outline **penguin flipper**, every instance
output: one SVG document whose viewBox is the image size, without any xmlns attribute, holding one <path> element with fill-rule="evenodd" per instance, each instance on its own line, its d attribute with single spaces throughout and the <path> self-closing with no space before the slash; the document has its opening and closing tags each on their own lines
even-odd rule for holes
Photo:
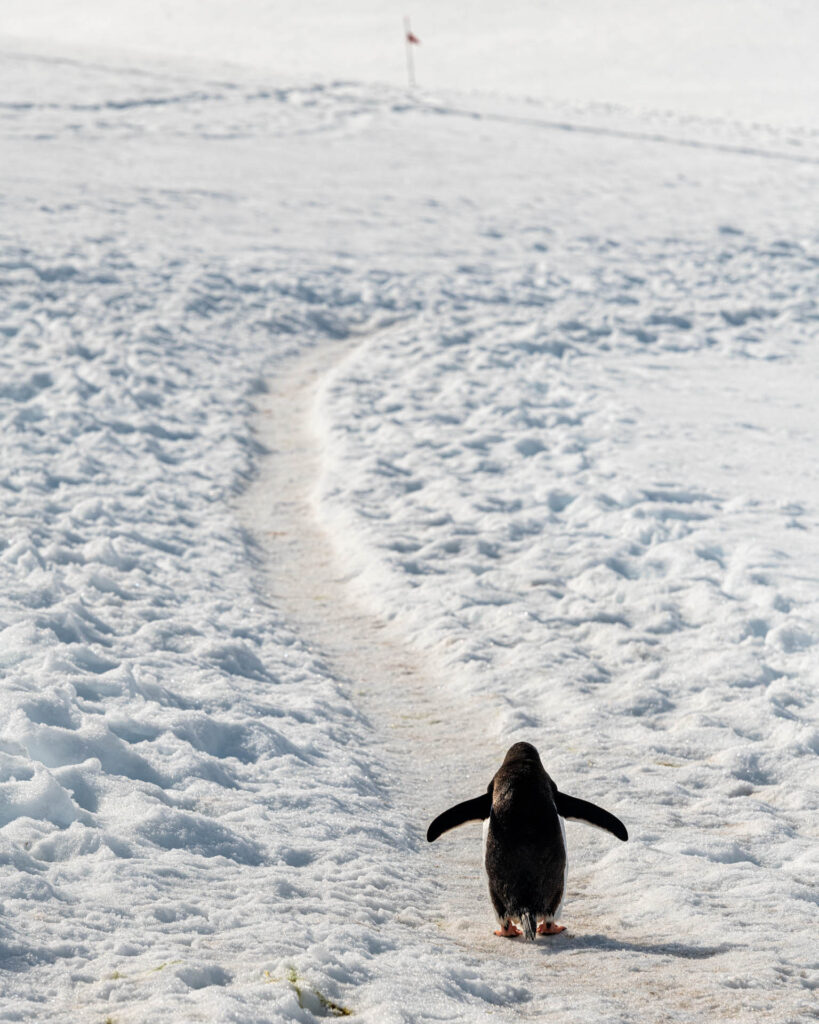
<svg viewBox="0 0 819 1024">
<path fill-rule="evenodd" d="M 433 842 L 443 833 L 468 822 L 488 818 L 491 810 L 491 795 L 487 792 L 476 798 L 457 804 L 436 817 L 430 825 L 427 832 L 427 842 Z"/>
<path fill-rule="evenodd" d="M 624 824 L 614 815 L 593 803 L 557 792 L 555 792 L 555 804 L 558 814 L 567 819 L 582 821 L 596 827 L 610 832 L 622 841 L 628 841 L 628 833 Z"/>
</svg>

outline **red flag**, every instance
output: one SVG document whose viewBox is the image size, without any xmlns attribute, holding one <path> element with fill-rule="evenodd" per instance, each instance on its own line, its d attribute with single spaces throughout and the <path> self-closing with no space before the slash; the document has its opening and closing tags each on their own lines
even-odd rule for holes
<svg viewBox="0 0 819 1024">
<path fill-rule="evenodd" d="M 411 44 L 415 44 L 420 45 L 420 40 L 413 32 L 408 30 L 406 34 L 406 41 Z"/>
</svg>

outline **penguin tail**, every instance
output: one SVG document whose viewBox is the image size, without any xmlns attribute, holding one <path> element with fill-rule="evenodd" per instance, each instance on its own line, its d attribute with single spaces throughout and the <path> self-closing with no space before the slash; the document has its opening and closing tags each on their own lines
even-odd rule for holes
<svg viewBox="0 0 819 1024">
<path fill-rule="evenodd" d="M 534 941 L 537 933 L 537 915 L 530 911 L 522 911 L 520 915 L 520 919 L 524 934 L 526 941 Z"/>
</svg>

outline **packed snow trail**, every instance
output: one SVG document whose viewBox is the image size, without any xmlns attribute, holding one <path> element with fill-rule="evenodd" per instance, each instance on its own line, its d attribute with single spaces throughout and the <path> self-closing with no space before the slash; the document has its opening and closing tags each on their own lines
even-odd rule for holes
<svg viewBox="0 0 819 1024">
<path fill-rule="evenodd" d="M 251 532 L 260 539 L 268 560 L 263 587 L 269 602 L 282 610 L 333 676 L 343 681 L 353 701 L 362 708 L 374 733 L 372 742 L 389 766 L 387 789 L 412 830 L 420 834 L 439 803 L 455 796 L 463 786 L 482 787 L 494 771 L 500 745 L 488 744 L 484 724 L 501 703 L 498 698 L 485 698 L 488 710 L 466 704 L 448 690 L 439 665 L 409 645 L 386 621 L 369 614 L 357 603 L 342 572 L 330 536 L 322 529 L 315 510 L 322 470 L 322 451 L 315 418 L 332 364 L 342 365 L 350 346 L 328 353 L 323 345 L 295 358 L 271 381 L 256 420 L 259 440 L 268 453 L 260 474 L 242 501 L 243 516 Z M 462 869 L 459 876 L 475 896 L 475 857 L 461 851 Z M 447 915 L 433 904 L 418 911 L 429 927 L 445 927 Z M 476 768 L 467 773 L 465 758 Z"/>
</svg>

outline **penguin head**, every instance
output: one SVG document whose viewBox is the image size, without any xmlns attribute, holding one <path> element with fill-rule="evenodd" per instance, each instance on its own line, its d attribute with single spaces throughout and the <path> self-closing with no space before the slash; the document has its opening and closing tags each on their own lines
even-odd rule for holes
<svg viewBox="0 0 819 1024">
<path fill-rule="evenodd" d="M 555 786 L 542 764 L 539 754 L 534 746 L 525 742 L 518 742 L 509 748 L 502 764 L 496 773 L 491 784 L 492 808 L 496 816 L 504 816 L 519 814 L 528 815 L 533 802 L 552 802 Z"/>
<path fill-rule="evenodd" d="M 543 766 L 538 752 L 534 746 L 527 742 L 517 742 L 509 748 L 502 763 L 502 767 L 507 767 L 517 763 L 531 763 L 533 767 L 538 766 L 543 770 Z"/>
</svg>

